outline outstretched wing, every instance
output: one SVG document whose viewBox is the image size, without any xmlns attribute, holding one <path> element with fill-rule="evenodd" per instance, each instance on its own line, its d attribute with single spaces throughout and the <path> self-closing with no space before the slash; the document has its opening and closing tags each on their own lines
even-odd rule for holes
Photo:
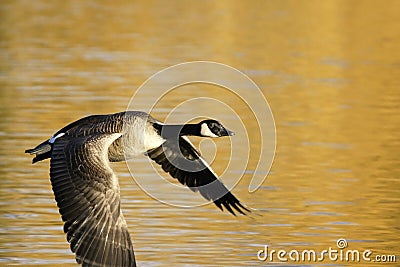
<svg viewBox="0 0 400 267">
<path fill-rule="evenodd" d="M 239 200 L 232 194 L 218 178 L 211 168 L 196 150 L 186 137 L 179 137 L 179 140 L 167 140 L 160 146 L 154 149 L 147 151 L 148 156 L 162 167 L 164 171 L 169 173 L 173 177 L 177 179 L 182 184 L 187 186 L 193 191 L 199 191 L 202 196 L 208 200 L 212 200 L 222 211 L 224 206 L 231 214 L 235 215 L 234 209 L 235 210 L 242 214 L 249 210 L 241 204 Z"/>
<path fill-rule="evenodd" d="M 108 146 L 122 135 L 118 133 L 107 134 L 103 133 L 79 137 L 66 135 L 57 139 L 53 146 L 50 164 L 50 173 L 52 186 L 59 210 L 65 223 L 64 228 L 71 249 L 76 255 L 76 261 L 84 266 L 136 266 L 133 247 L 124 217 L 121 212 L 118 181 L 116 176 L 109 165 L 108 154 Z"/>
</svg>

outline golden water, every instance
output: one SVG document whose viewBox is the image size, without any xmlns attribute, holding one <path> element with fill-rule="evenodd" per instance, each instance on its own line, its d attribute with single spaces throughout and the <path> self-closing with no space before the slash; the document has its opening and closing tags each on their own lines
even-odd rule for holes
<svg viewBox="0 0 400 267">
<path fill-rule="evenodd" d="M 132 235 L 139 266 L 265 266 L 271 263 L 257 260 L 257 252 L 266 245 L 275 250 L 312 249 L 319 251 L 336 246 L 337 238 L 346 238 L 350 249 L 371 249 L 374 255 L 397 255 L 398 265 L 400 246 L 400 159 L 400 67 L 398 1 L 182 1 L 136 3 L 95 1 L 1 1 L 0 6 L 0 176 L 0 264 L 48 266 L 60 265 L 77 266 L 62 231 L 62 224 L 52 193 L 48 175 L 48 162 L 30 165 L 31 158 L 22 152 L 47 138 L 64 125 L 85 115 L 117 112 L 124 110 L 137 87 L 151 75 L 164 68 L 182 62 L 196 60 L 212 60 L 230 65 L 244 72 L 257 83 L 268 100 L 275 117 L 277 134 L 277 150 L 271 173 L 258 191 L 250 194 L 247 189 L 249 178 L 245 175 L 233 192 L 243 202 L 260 211 L 250 218 L 236 217 L 221 212 L 212 205 L 188 209 L 173 207 L 160 203 L 148 196 L 135 185 L 124 163 L 114 165 L 120 176 L 123 210 Z M 197 90 L 175 91 L 154 116 L 161 119 L 182 100 L 201 95 L 221 98 L 221 90 L 197 86 Z M 229 152 L 227 140 L 217 140 L 218 157 L 213 166 L 217 172 L 223 171 Z M 293 265 L 356 264 L 326 260 L 322 262 L 288 262 Z M 189 193 L 175 196 L 188 201 L 199 196 Z M 144 168 L 139 170 L 143 176 L 152 176 L 155 170 Z"/>
</svg>

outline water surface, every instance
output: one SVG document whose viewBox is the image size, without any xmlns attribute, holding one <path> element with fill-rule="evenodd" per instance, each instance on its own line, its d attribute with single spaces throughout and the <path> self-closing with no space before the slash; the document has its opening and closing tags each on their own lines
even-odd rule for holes
<svg viewBox="0 0 400 267">
<path fill-rule="evenodd" d="M 123 111 L 137 87 L 155 72 L 177 63 L 194 60 L 211 60 L 230 65 L 244 72 L 258 84 L 269 102 L 275 117 L 277 134 L 277 152 L 270 174 L 258 191 L 251 193 L 247 191 L 250 176 L 256 163 L 252 157 L 245 175 L 233 191 L 243 202 L 260 211 L 250 217 L 235 217 L 221 212 L 212 205 L 189 209 L 168 206 L 149 197 L 134 183 L 124 163 L 113 165 L 120 176 L 123 211 L 133 238 L 138 266 L 263 266 L 272 264 L 257 260 L 257 252 L 266 245 L 275 250 L 312 249 L 319 251 L 336 246 L 336 239 L 345 238 L 351 249 L 371 249 L 374 254 L 393 254 L 399 256 L 400 233 L 399 134 L 400 73 L 398 1 L 387 1 L 383 4 L 373 1 L 225 1 L 173 2 L 167 5 L 159 2 L 125 3 L 86 1 L 51 2 L 50 1 L 1 1 L 0 49 L 0 263 L 27 266 L 77 266 L 62 231 L 62 224 L 52 193 L 48 175 L 48 161 L 31 166 L 29 157 L 22 152 L 34 146 L 68 123 L 86 115 Z M 250 141 L 256 139 L 249 113 L 239 100 L 226 96 L 219 88 L 197 85 L 171 94 L 158 107 L 152 115 L 160 119 L 166 118 L 168 111 L 186 99 L 201 96 L 221 98 L 237 108 L 249 126 Z M 230 154 L 229 140 L 216 140 L 217 158 L 213 165 L 218 174 L 222 172 Z M 351 265 L 355 263 L 326 261 L 322 262 L 282 263 L 275 261 L 276 265 Z M 139 166 L 136 173 L 144 177 L 153 177 L 155 170 Z M 175 197 L 190 202 L 199 196 L 189 192 Z M 228 125 L 234 124 L 235 118 L 223 117 L 222 121 Z"/>
</svg>

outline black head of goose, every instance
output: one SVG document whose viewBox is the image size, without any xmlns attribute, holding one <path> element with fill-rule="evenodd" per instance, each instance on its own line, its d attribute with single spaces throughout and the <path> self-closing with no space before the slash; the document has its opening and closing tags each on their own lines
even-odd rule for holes
<svg viewBox="0 0 400 267">
<path fill-rule="evenodd" d="M 191 143 L 186 136 L 191 135 L 205 137 L 215 137 L 230 136 L 234 134 L 216 120 L 204 120 L 196 124 L 168 125 L 156 120 L 146 113 L 137 111 L 128 111 L 114 114 L 89 116 L 76 121 L 64 127 L 47 140 L 32 149 L 27 149 L 26 153 L 35 154 L 32 163 L 50 158 L 50 177 L 54 194 L 64 225 L 64 231 L 67 235 L 67 239 L 78 263 L 84 266 L 136 266 L 133 247 L 126 223 L 120 208 L 120 201 L 118 179 L 110 166 L 109 161 L 122 161 L 140 154 L 145 154 L 161 166 L 163 170 L 194 191 L 198 191 L 205 198 L 214 202 L 221 210 L 226 209 L 235 216 L 235 211 L 244 214 L 249 211 L 224 185 L 215 173 Z"/>
</svg>

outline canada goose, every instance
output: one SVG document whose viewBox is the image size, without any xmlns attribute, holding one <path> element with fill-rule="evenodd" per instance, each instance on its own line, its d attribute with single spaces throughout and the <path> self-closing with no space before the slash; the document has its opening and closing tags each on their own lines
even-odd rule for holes
<svg viewBox="0 0 400 267">
<path fill-rule="evenodd" d="M 168 125 L 156 120 L 146 113 L 137 111 L 129 111 L 106 115 L 94 115 L 82 118 L 66 126 L 57 132 L 53 136 L 36 147 L 25 151 L 26 153 L 35 154 L 32 163 L 50 158 L 50 177 L 55 197 L 64 225 L 64 229 L 71 249 L 76 255 L 76 261 L 84 266 L 136 266 L 133 247 L 124 217 L 121 211 L 118 178 L 111 168 L 109 162 L 123 161 L 139 154 L 145 154 L 161 166 L 163 170 L 194 191 L 199 191 L 203 197 L 214 202 L 222 211 L 224 206 L 230 213 L 235 214 L 234 210 L 242 214 L 249 210 L 219 181 L 217 176 L 186 137 L 186 135 L 209 137 L 230 136 L 234 134 L 216 120 L 204 120 L 197 124 Z"/>
</svg>

